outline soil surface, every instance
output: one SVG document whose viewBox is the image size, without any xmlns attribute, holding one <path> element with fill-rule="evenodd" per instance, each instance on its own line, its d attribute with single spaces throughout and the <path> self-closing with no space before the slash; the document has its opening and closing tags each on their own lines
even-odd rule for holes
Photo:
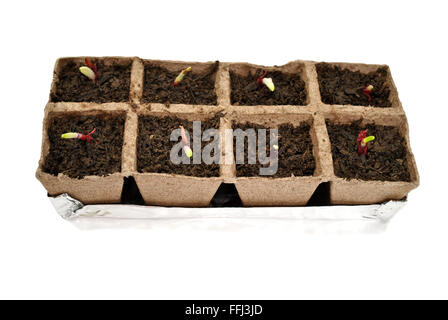
<svg viewBox="0 0 448 320">
<path fill-rule="evenodd" d="M 406 143 L 404 139 L 400 134 L 398 128 L 389 126 L 383 126 L 371 124 L 365 126 L 361 126 L 359 121 L 345 125 L 337 124 L 327 121 L 327 127 L 331 143 L 335 174 L 339 177 L 350 179 L 393 181 L 410 181 L 410 175 L 406 158 L 407 152 Z M 368 143 L 367 157 L 363 155 L 359 156 L 357 152 L 357 138 L 360 131 L 368 128 L 367 136 L 374 135 L 376 140 Z"/>
<path fill-rule="evenodd" d="M 365 74 L 358 71 L 355 72 L 325 63 L 318 63 L 316 67 L 318 75 L 318 79 L 322 101 L 327 104 L 384 107 L 392 107 L 389 100 L 390 90 L 387 84 L 388 70 L 384 67 L 380 67 L 377 71 Z M 371 84 L 374 88 L 370 94 L 371 98 L 370 103 L 367 96 L 362 93 L 362 89 Z"/>
<path fill-rule="evenodd" d="M 193 137 L 193 121 L 189 121 L 172 116 L 165 117 L 141 116 L 139 119 L 139 132 L 137 144 L 137 166 L 139 172 L 168 173 L 200 177 L 215 177 L 219 176 L 219 164 L 213 163 L 209 165 L 204 163 L 200 164 L 193 164 L 193 158 L 190 159 L 190 164 L 174 164 L 170 159 L 170 152 L 174 145 L 180 142 L 181 138 L 177 141 L 170 141 L 170 136 L 173 130 L 178 129 L 181 125 L 190 135 L 190 147 L 194 154 Z M 201 131 L 200 135 L 196 133 L 196 136 L 201 140 L 202 131 L 209 129 L 219 129 L 221 113 L 212 118 L 201 122 Z M 214 140 L 201 142 L 202 149 Z M 179 155 L 187 159 L 183 150 L 179 150 Z"/>
<path fill-rule="evenodd" d="M 209 71 L 202 74 L 195 74 L 194 65 L 192 71 L 186 74 L 182 81 L 176 87 L 172 84 L 182 69 L 176 72 L 172 72 L 164 68 L 148 63 L 145 64 L 143 93 L 142 98 L 142 102 L 147 103 L 180 104 L 207 105 L 217 105 L 217 97 L 215 91 L 215 84 L 216 72 L 220 63 L 217 61 L 211 65 Z"/>
<path fill-rule="evenodd" d="M 102 60 L 91 59 L 91 62 L 96 64 L 98 72 L 98 79 L 94 82 L 81 73 L 78 69 L 86 64 L 82 63 L 69 62 L 59 71 L 55 92 L 52 93 L 51 98 L 52 102 L 59 102 L 63 101 L 70 102 L 94 102 L 98 103 L 113 102 L 127 102 L 129 99 L 130 84 L 131 66 L 131 62 L 125 66 L 117 65 L 106 66 Z"/>
<path fill-rule="evenodd" d="M 314 174 L 315 166 L 315 160 L 313 154 L 313 146 L 310 134 L 310 124 L 303 123 L 299 126 L 295 127 L 291 124 L 283 124 L 278 127 L 278 155 L 278 168 L 276 173 L 272 175 L 260 176 L 260 168 L 265 167 L 269 167 L 269 162 L 263 165 L 257 160 L 257 164 L 248 164 L 248 139 L 245 137 L 245 164 L 236 164 L 236 173 L 238 177 L 253 177 L 255 176 L 281 178 L 279 177 L 302 176 L 310 176 Z M 241 129 L 244 131 L 251 128 L 256 130 L 261 129 L 266 129 L 266 135 L 270 134 L 272 136 L 274 134 L 269 132 L 269 128 L 249 122 L 244 124 L 237 123 L 233 123 L 233 129 Z M 268 137 L 266 143 L 267 156 L 270 157 L 270 140 Z M 251 147 L 250 150 L 256 154 L 257 149 Z M 234 138 L 234 147 L 236 142 L 236 138 Z M 273 157 L 270 161 L 275 161 Z"/>
<path fill-rule="evenodd" d="M 261 69 L 256 69 L 245 77 L 234 72 L 230 71 L 231 87 L 231 103 L 234 105 L 245 105 L 249 106 L 258 105 L 306 105 L 307 96 L 304 82 L 299 74 L 295 74 L 283 73 L 279 71 L 268 72 L 265 78 L 272 78 L 275 88 L 275 89 L 272 93 L 264 84 L 258 89 L 257 80 L 265 71 Z"/>
<path fill-rule="evenodd" d="M 48 132 L 50 144 L 50 151 L 46 158 L 44 166 L 44 171 L 53 175 L 57 175 L 61 173 L 73 178 L 80 178 L 91 175 L 102 176 L 121 171 L 121 160 L 123 139 L 124 123 L 124 116 L 116 115 L 102 115 L 100 116 L 66 116 L 53 118 L 49 126 Z M 70 132 L 76 132 L 84 134 L 91 132 L 95 128 L 97 129 L 91 136 L 95 139 L 91 142 L 84 141 L 77 139 L 62 139 L 60 135 Z"/>
</svg>

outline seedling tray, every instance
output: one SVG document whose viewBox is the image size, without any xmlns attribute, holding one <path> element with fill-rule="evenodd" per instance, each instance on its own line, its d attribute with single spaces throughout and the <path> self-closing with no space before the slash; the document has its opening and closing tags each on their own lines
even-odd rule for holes
<svg viewBox="0 0 448 320">
<path fill-rule="evenodd" d="M 102 103 L 91 97 L 86 101 L 61 101 L 54 96 L 65 97 L 60 87 L 61 72 L 67 64 L 81 65 L 86 57 L 60 58 L 56 63 L 50 99 L 46 106 L 43 129 L 42 153 L 36 175 L 52 197 L 66 193 L 85 204 L 125 203 L 131 197 L 128 190 L 134 190 L 145 206 L 208 207 L 216 200 L 220 189 L 230 187 L 237 191 L 231 194 L 240 201 L 242 206 L 305 206 L 318 196 L 326 198 L 327 205 L 340 204 L 348 205 L 381 203 L 391 200 L 401 200 L 419 184 L 419 176 L 410 145 L 407 121 L 388 67 L 384 65 L 373 65 L 340 63 L 328 64 L 351 72 L 366 74 L 373 73 L 380 69 L 387 72 L 381 90 L 389 92 L 387 107 L 327 104 L 322 101 L 316 62 L 296 60 L 283 66 L 268 67 L 244 63 L 208 63 L 150 60 L 136 58 L 105 57 L 91 59 L 103 65 L 129 66 L 131 74 L 121 73 L 124 78 L 129 77 L 129 93 L 126 101 L 114 101 L 114 95 L 105 91 Z M 138 161 L 139 122 L 143 117 L 174 118 L 190 121 L 210 119 L 219 115 L 220 146 L 222 161 L 217 176 L 206 177 L 165 172 L 141 172 Z M 52 119 L 75 114 L 90 114 L 95 115 L 118 114 L 124 117 L 123 142 L 121 153 L 121 169 L 104 176 L 88 175 L 78 179 L 62 173 L 55 175 L 46 171 L 45 166 L 51 147 L 48 132 Z M 233 137 L 229 137 L 226 130 L 236 123 L 243 124 L 248 122 L 274 128 L 284 124 L 298 126 L 304 123 L 308 124 L 312 152 L 315 162 L 315 169 L 313 175 L 281 177 L 244 177 L 237 175 L 233 149 Z M 406 181 L 348 179 L 336 175 L 333 164 L 332 143 L 327 130 L 327 120 L 333 123 L 348 124 L 358 120 L 362 125 L 371 124 L 396 127 L 405 141 L 406 165 L 410 178 Z M 233 84 L 231 79 L 243 79 L 262 70 L 295 81 L 294 91 L 284 93 L 290 98 L 280 99 L 294 104 L 262 104 L 273 100 L 271 96 L 253 98 L 248 105 L 241 104 L 241 89 L 236 97 L 232 96 Z M 155 67 L 175 73 L 192 65 L 191 76 L 200 79 L 207 77 L 209 86 L 213 82 L 215 99 L 208 88 L 209 104 L 197 104 L 200 88 L 185 92 L 185 104 L 181 95 L 169 100 L 171 93 L 163 88 L 158 88 L 159 95 L 151 94 L 148 80 L 153 76 L 148 68 Z M 127 83 L 125 79 L 120 79 L 119 83 Z M 295 93 L 301 99 L 293 99 Z M 255 91 L 254 95 L 264 95 Z"/>
</svg>

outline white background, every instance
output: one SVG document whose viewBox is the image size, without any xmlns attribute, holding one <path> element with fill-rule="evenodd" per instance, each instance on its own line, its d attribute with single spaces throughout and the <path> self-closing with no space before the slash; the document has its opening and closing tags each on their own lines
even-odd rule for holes
<svg viewBox="0 0 448 320">
<path fill-rule="evenodd" d="M 0 5 L 2 121 L 1 131 L 0 284 L 0 298 L 335 298 L 448 298 L 448 214 L 446 198 L 448 88 L 447 73 L 447 10 L 446 1 L 313 1 L 307 4 L 296 1 L 156 1 L 77 1 L 2 1 Z M 297 59 L 389 64 L 409 120 L 412 146 L 421 176 L 421 186 L 410 194 L 408 204 L 391 222 L 386 232 L 373 235 L 357 234 L 311 234 L 286 227 L 221 228 L 219 224 L 199 227 L 168 228 L 160 225 L 150 229 L 122 229 L 82 231 L 59 217 L 46 197 L 46 192 L 34 176 L 40 153 L 43 110 L 48 98 L 54 62 L 59 56 L 116 55 L 194 61 L 247 61 L 266 65 L 281 64 Z"/>
</svg>

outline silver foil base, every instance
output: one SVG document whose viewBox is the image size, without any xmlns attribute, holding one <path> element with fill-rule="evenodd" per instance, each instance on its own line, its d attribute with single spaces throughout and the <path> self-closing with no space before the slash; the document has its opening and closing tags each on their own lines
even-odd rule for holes
<svg viewBox="0 0 448 320">
<path fill-rule="evenodd" d="M 65 193 L 56 197 L 49 197 L 59 216 L 72 222 L 81 229 L 115 228 L 132 227 L 144 228 L 165 227 L 173 228 L 184 227 L 195 227 L 225 230 L 232 230 L 250 227 L 276 227 L 300 229 L 307 233 L 324 232 L 380 232 L 385 230 L 388 221 L 405 205 L 407 201 L 389 201 L 384 204 L 344 206 L 294 207 L 232 207 L 210 208 L 191 208 L 147 206 L 120 204 L 105 204 L 85 205 Z"/>
</svg>

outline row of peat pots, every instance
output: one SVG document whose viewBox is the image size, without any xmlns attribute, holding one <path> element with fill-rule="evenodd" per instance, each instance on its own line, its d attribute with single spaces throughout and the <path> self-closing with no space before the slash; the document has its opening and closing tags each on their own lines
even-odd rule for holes
<svg viewBox="0 0 448 320">
<path fill-rule="evenodd" d="M 268 67 L 244 63 L 230 63 L 210 62 L 206 63 L 151 60 L 136 58 L 113 57 L 95 58 L 78 57 L 80 58 L 61 58 L 56 62 L 50 96 L 50 103 L 74 102 L 87 104 L 92 103 L 129 103 L 142 106 L 189 106 L 190 110 L 198 110 L 197 106 L 208 107 L 223 106 L 244 112 L 250 105 L 252 110 L 271 112 L 292 112 L 305 108 L 327 111 L 340 108 L 345 109 L 356 106 L 379 111 L 385 109 L 396 112 L 403 112 L 388 65 L 376 65 L 341 63 L 319 63 L 297 60 L 281 66 Z"/>
<path fill-rule="evenodd" d="M 122 195 L 124 177 L 133 177 L 146 204 L 169 206 L 208 206 L 222 183 L 234 183 L 244 206 L 304 206 L 321 183 L 329 183 L 329 196 L 332 204 L 368 204 L 403 198 L 418 185 L 418 174 L 409 144 L 407 123 L 404 115 L 365 117 L 362 112 L 337 113 L 255 114 L 248 115 L 235 113 L 173 113 L 127 109 L 82 111 L 80 106 L 73 106 L 74 111 L 46 109 L 42 153 L 37 176 L 51 195 L 67 193 L 85 203 L 119 203 Z M 364 133 L 364 137 L 375 136 L 375 140 L 365 143 L 365 149 L 360 150 L 359 136 Z"/>
<path fill-rule="evenodd" d="M 234 183 L 244 206 L 282 206 L 305 205 L 321 183 L 328 186 L 330 204 L 368 204 L 403 198 L 420 182 L 410 146 L 407 123 L 388 66 L 335 63 L 331 64 L 295 61 L 280 67 L 266 67 L 243 63 L 193 63 L 112 57 L 100 58 L 60 58 L 56 64 L 49 102 L 45 110 L 42 149 L 37 176 L 51 196 L 67 193 L 85 203 L 119 203 L 123 197 L 124 178 L 133 177 L 146 204 L 170 206 L 207 206 L 222 183 Z M 266 133 L 266 141 L 260 140 L 261 132 Z M 245 134 L 240 141 L 236 132 Z"/>
</svg>

